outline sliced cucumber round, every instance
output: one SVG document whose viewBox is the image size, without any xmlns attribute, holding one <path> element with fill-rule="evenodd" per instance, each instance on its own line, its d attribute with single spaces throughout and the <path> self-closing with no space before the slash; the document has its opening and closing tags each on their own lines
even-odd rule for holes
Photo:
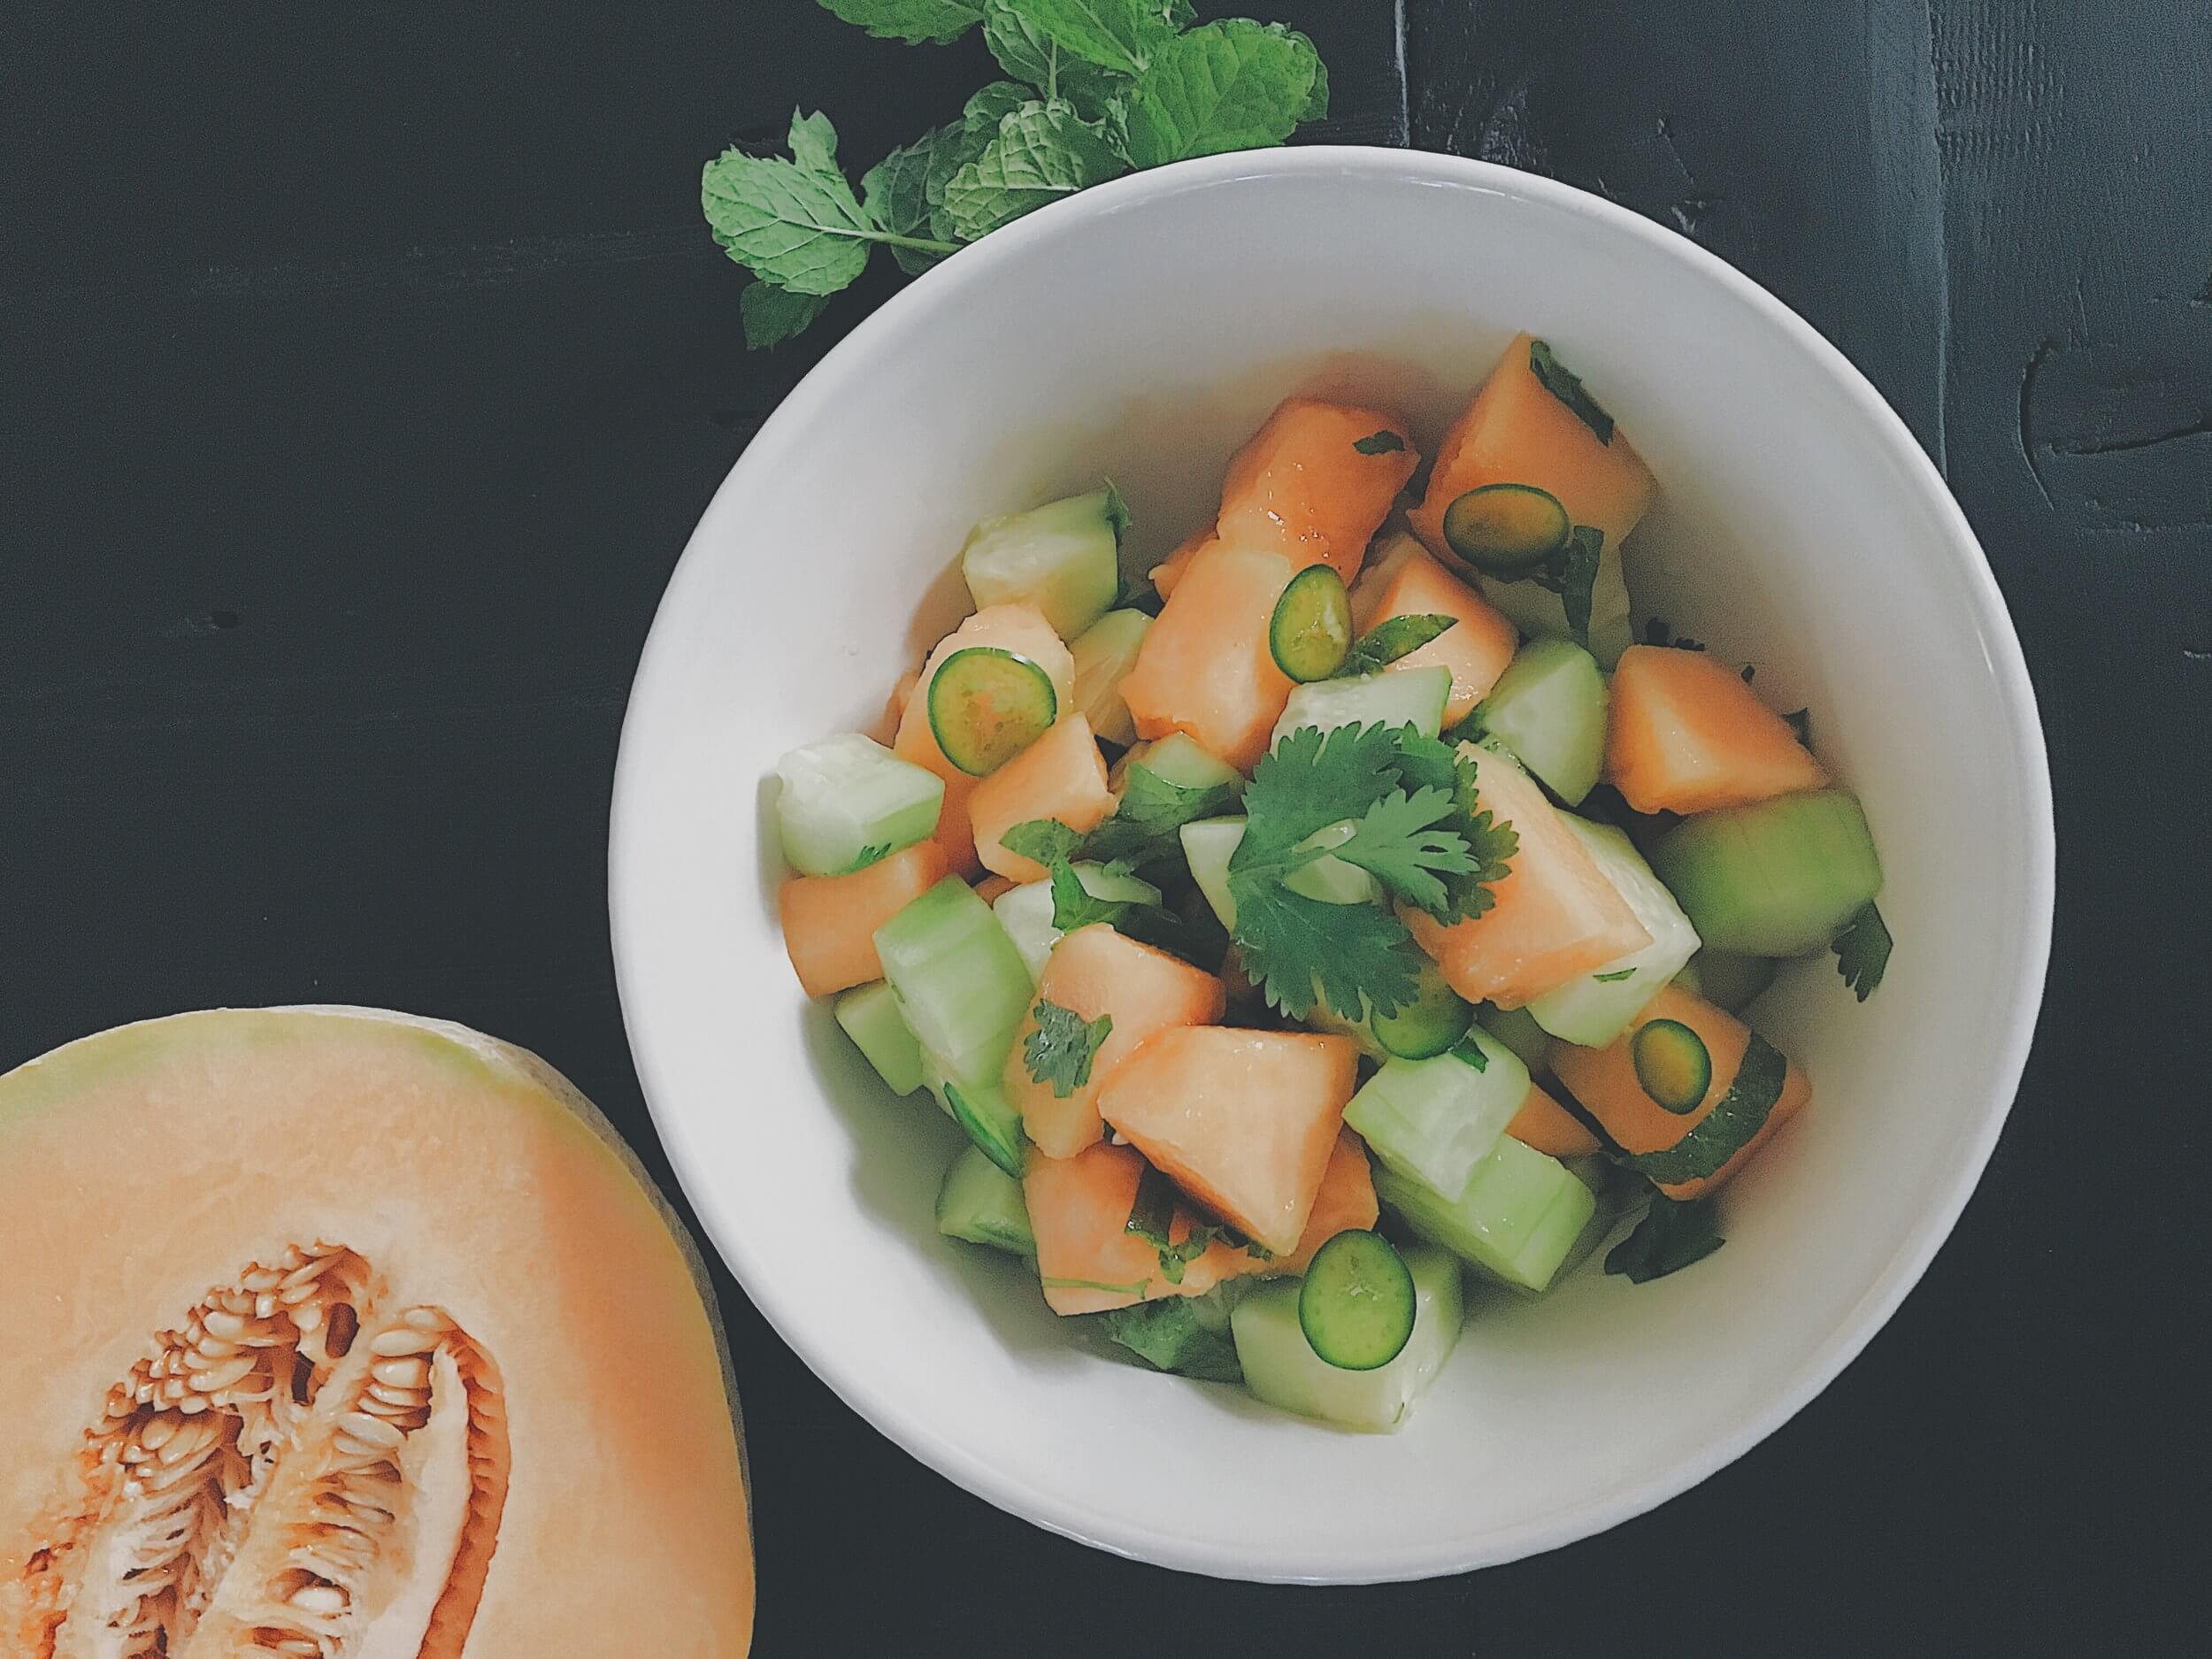
<svg viewBox="0 0 2212 1659">
<path fill-rule="evenodd" d="M 1664 1110 L 1680 1116 L 1694 1112 L 1705 1098 L 1713 1079 L 1710 1055 L 1701 1037 L 1687 1025 L 1671 1019 L 1653 1019 L 1639 1028 L 1632 1042 L 1632 1058 L 1638 1079 L 1647 1094 Z"/>
<path fill-rule="evenodd" d="M 1372 1371 L 1391 1363 L 1404 1349 L 1413 1333 L 1417 1310 L 1416 1288 L 1406 1263 L 1388 1240 L 1371 1231 L 1349 1230 L 1335 1234 L 1317 1250 L 1299 1288 L 1298 1310 L 1300 1326 L 1317 1358 L 1340 1370 Z"/>
<path fill-rule="evenodd" d="M 1373 1013 L 1369 1026 L 1378 1044 L 1393 1056 L 1413 1060 L 1426 1059 L 1449 1051 L 1466 1033 L 1473 1019 L 1472 1007 L 1446 983 L 1441 973 L 1432 964 L 1425 964 L 1418 975 L 1415 999 L 1391 1014 Z"/>
<path fill-rule="evenodd" d="M 1527 577 L 1566 546 L 1573 529 L 1569 514 L 1556 497 L 1536 486 L 1500 482 L 1478 487 L 1456 497 L 1447 508 L 1442 523 L 1444 537 L 1455 553 L 1480 572 L 1505 581 Z"/>
<path fill-rule="evenodd" d="M 1268 630 L 1271 652 L 1279 668 L 1294 681 L 1306 683 L 1328 679 L 1344 664 L 1352 641 L 1352 618 L 1348 590 L 1335 570 L 1326 564 L 1315 564 L 1297 572 L 1279 598 Z"/>
<path fill-rule="evenodd" d="M 1048 672 L 1031 659 L 998 647 L 972 647 L 952 653 L 937 670 L 927 690 L 927 710 L 932 729 L 941 751 L 961 771 L 973 776 L 987 776 L 1048 730 L 1058 716 L 1058 696 Z"/>
</svg>

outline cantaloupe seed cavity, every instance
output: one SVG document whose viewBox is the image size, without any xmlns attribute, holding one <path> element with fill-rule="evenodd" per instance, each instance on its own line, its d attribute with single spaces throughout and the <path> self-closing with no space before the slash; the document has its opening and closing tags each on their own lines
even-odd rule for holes
<svg viewBox="0 0 2212 1659">
<path fill-rule="evenodd" d="M 453 1659 L 465 1644 L 496 1543 L 511 1463 L 503 1390 L 494 1359 L 441 1308 L 406 1304 L 361 1256 L 340 1244 L 296 1244 L 211 1292 L 111 1389 L 73 1457 L 74 1493 L 41 1532 L 23 1570 L 32 1615 L 29 1655 L 43 1659 Z"/>
</svg>

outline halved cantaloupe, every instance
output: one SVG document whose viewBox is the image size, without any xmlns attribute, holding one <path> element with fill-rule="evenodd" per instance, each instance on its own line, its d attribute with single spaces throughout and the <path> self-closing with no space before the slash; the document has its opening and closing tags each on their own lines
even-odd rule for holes
<svg viewBox="0 0 2212 1659">
<path fill-rule="evenodd" d="M 1099 1095 L 1100 1116 L 1201 1204 L 1279 1256 L 1296 1252 L 1356 1084 L 1357 1049 L 1348 1039 L 1332 1035 L 1196 1026 L 1162 1031 L 1118 1067 Z"/>
<path fill-rule="evenodd" d="M 1219 1281 L 1221 1274 L 1209 1263 L 1224 1247 L 1217 1243 L 1184 1267 L 1181 1281 L 1171 1281 L 1162 1270 L 1156 1248 L 1127 1227 L 1145 1165 L 1144 1158 L 1129 1148 L 1098 1142 L 1069 1158 L 1031 1157 L 1023 1175 L 1024 1196 L 1036 1244 L 1036 1263 L 1046 1302 L 1056 1314 L 1073 1315 L 1104 1311 L 1147 1300 L 1203 1294 Z M 1187 1205 L 1177 1205 L 1169 1229 L 1170 1243 L 1182 1243 L 1202 1221 Z"/>
<path fill-rule="evenodd" d="M 1006 1097 L 1020 1110 L 1029 1140 L 1048 1158 L 1068 1158 L 1099 1139 L 1103 1132 L 1095 1101 L 1118 1068 L 1150 1037 L 1170 1027 L 1217 1023 L 1226 1006 L 1224 987 L 1217 977 L 1155 948 L 1127 939 L 1105 924 L 1092 924 L 1064 936 L 1053 947 L 1003 1071 Z M 1089 1080 L 1064 1096 L 1031 1076 L 1023 1049 L 1037 1026 L 1036 1004 L 1048 1002 L 1087 1021 L 1109 1017 L 1112 1027 L 1093 1054 Z"/>
<path fill-rule="evenodd" d="M 1503 1008 L 1517 1008 L 1555 987 L 1652 942 L 1649 933 L 1534 781 L 1508 757 L 1463 744 L 1462 752 L 1476 757 L 1479 806 L 1514 829 L 1519 840 L 1507 876 L 1492 888 L 1494 906 L 1479 916 L 1447 926 L 1410 908 L 1401 912 L 1418 943 L 1438 962 L 1448 984 L 1469 1002 L 1490 1001 Z"/>
<path fill-rule="evenodd" d="M 1645 814 L 1670 810 L 1687 815 L 1824 787 L 1829 777 L 1782 718 L 1768 708 L 1736 671 L 1704 651 L 1639 644 L 1623 653 L 1611 682 L 1605 774 L 1632 807 Z"/>
<path fill-rule="evenodd" d="M 1354 626 L 1363 635 L 1386 618 L 1407 615 L 1438 614 L 1455 618 L 1455 626 L 1426 645 L 1398 659 L 1393 668 L 1404 669 L 1440 664 L 1452 670 L 1452 686 L 1444 717 L 1447 728 L 1462 722 L 1490 689 L 1511 661 L 1517 641 L 1517 629 L 1502 614 L 1429 556 L 1416 538 L 1401 534 L 1383 543 L 1351 594 Z"/>
<path fill-rule="evenodd" d="M 697 1255 L 605 1122 L 542 1061 L 462 1028 L 358 1009 L 299 1009 L 201 1013 L 143 1023 L 77 1042 L 0 1078 L 0 1649 L 19 1659 L 165 1653 L 180 1659 L 293 1654 L 444 1659 L 584 1659 L 618 1647 L 737 1658 L 749 1647 L 754 1589 L 746 1481 L 726 1361 Z"/>
<path fill-rule="evenodd" d="M 883 977 L 873 938 L 876 928 L 949 872 L 946 853 L 940 841 L 926 840 L 846 876 L 787 877 L 780 890 L 779 907 L 785 946 L 804 990 L 810 995 L 827 995 Z"/>
<path fill-rule="evenodd" d="M 935 840 L 944 849 L 952 871 L 972 878 L 979 868 L 970 818 L 970 799 L 981 780 L 960 770 L 943 754 L 929 721 L 927 687 L 944 661 L 956 651 L 974 647 L 995 647 L 1028 658 L 1043 669 L 1054 686 L 1061 712 L 1073 710 L 1073 657 L 1035 607 L 1022 603 L 986 607 L 969 617 L 932 650 L 903 708 L 893 747 L 895 753 L 944 779 L 946 786 Z"/>
<path fill-rule="evenodd" d="M 1279 550 L 1299 567 L 1326 561 L 1348 583 L 1359 570 L 1366 548 L 1419 461 L 1405 421 L 1387 411 L 1294 396 L 1283 401 L 1232 461 L 1225 481 L 1216 532 L 1225 544 Z"/>
<path fill-rule="evenodd" d="M 1194 532 L 1172 550 L 1161 564 L 1150 571 L 1149 579 L 1163 599 L 1171 595 L 1185 572 L 1198 554 L 1218 541 L 1212 521 L 1209 521 Z"/>
<path fill-rule="evenodd" d="M 1267 638 L 1275 605 L 1294 571 L 1290 560 L 1279 553 L 1224 543 L 1210 547 L 1193 561 L 1142 641 L 1135 664 L 1122 683 L 1123 695 L 1140 736 L 1153 740 L 1179 730 L 1240 771 L 1249 771 L 1266 750 L 1271 730 L 1288 700 L 1293 683 L 1274 662 Z"/>
<path fill-rule="evenodd" d="M 1559 1079 L 1624 1149 L 1631 1153 L 1653 1153 L 1675 1146 L 1713 1110 L 1732 1086 L 1750 1041 L 1750 1029 L 1732 1015 L 1671 984 L 1640 1012 L 1621 1037 L 1606 1049 L 1594 1050 L 1555 1041 L 1549 1058 Z M 1704 1043 L 1710 1064 L 1710 1083 L 1704 1096 L 1691 1112 L 1678 1115 L 1662 1107 L 1644 1088 L 1635 1069 L 1632 1044 L 1637 1033 L 1653 1020 L 1672 1020 L 1688 1027 Z M 1716 1173 L 1701 1179 L 1662 1184 L 1662 1191 L 1680 1200 L 1698 1197 L 1727 1181 L 1809 1098 L 1809 1083 L 1801 1069 L 1792 1063 L 1763 1125 Z"/>
<path fill-rule="evenodd" d="M 968 810 L 978 857 L 986 868 L 1021 884 L 1042 879 L 1049 873 L 1043 865 L 1004 848 L 1001 837 L 1016 825 L 1035 819 L 1056 819 L 1079 833 L 1089 833 L 1115 809 L 1105 765 L 1087 718 L 1073 711 L 978 784 L 969 799 Z"/>
<path fill-rule="evenodd" d="M 1600 1150 L 1600 1143 L 1590 1129 L 1542 1087 L 1532 1083 L 1515 1117 L 1507 1124 L 1505 1133 L 1532 1148 L 1562 1160 L 1594 1154 Z"/>
</svg>

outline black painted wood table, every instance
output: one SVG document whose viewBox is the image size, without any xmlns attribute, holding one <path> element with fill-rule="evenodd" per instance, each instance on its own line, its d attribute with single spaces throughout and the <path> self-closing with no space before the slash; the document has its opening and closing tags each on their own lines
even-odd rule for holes
<svg viewBox="0 0 2212 1659">
<path fill-rule="evenodd" d="M 540 1049 L 602 1101 L 664 1179 L 621 1034 L 604 917 L 604 815 L 625 691 L 660 589 L 699 510 L 759 422 L 822 349 L 888 289 L 873 278 L 773 357 L 743 350 L 733 268 L 698 221 L 697 165 L 733 137 L 772 135 L 795 103 L 830 111 L 859 157 L 941 120 L 988 71 L 977 44 L 918 51 L 864 38 L 804 0 L 693 0 L 649 7 L 153 7 L 18 0 L 0 27 L 0 1065 L 110 1023 L 204 1004 L 354 1000 L 454 1017 Z M 1002 1516 L 910 1462 L 834 1401 L 724 1282 L 757 1471 L 764 1654 L 1358 1655 L 2201 1652 L 2192 1597 L 2206 1474 L 2193 1353 L 2206 1317 L 2202 1188 L 2212 626 L 2212 15 L 2200 0 L 1278 0 L 1332 65 L 1335 139 L 1448 149 L 1555 174 L 1668 223 L 1773 288 L 1863 365 L 1947 472 L 1989 551 L 2037 677 L 2058 789 L 2062 891 L 2048 1002 L 2026 1087 L 1978 1195 L 1919 1290 L 1846 1375 L 1773 1439 L 1686 1496 L 1604 1537 L 1518 1565 L 1423 1586 L 1299 1592 L 1189 1579 L 1086 1551 Z"/>
</svg>

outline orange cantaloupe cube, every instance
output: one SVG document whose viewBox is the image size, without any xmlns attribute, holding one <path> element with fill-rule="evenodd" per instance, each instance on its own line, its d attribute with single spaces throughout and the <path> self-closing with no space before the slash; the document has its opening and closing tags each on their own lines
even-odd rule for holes
<svg viewBox="0 0 2212 1659">
<path fill-rule="evenodd" d="M 1032 1156 L 1024 1168 L 1024 1194 L 1037 1248 L 1037 1266 L 1047 1304 L 1058 1315 L 1076 1315 L 1110 1310 L 1141 1301 L 1202 1294 L 1219 1281 L 1217 1273 L 1198 1271 L 1204 1257 L 1187 1264 L 1179 1284 L 1166 1278 L 1156 1247 L 1127 1226 L 1146 1163 L 1135 1150 L 1101 1141 L 1064 1160 Z M 1177 1205 L 1169 1231 L 1171 1243 L 1181 1243 L 1202 1221 L 1187 1206 Z"/>
<path fill-rule="evenodd" d="M 1388 411 L 1302 396 L 1286 398 L 1232 460 L 1225 481 L 1216 532 L 1225 542 L 1283 551 L 1299 567 L 1328 562 L 1348 585 L 1360 568 L 1366 548 L 1419 461 L 1407 423 Z M 1393 438 L 1400 447 L 1361 450 L 1363 441 L 1385 445 Z"/>
<path fill-rule="evenodd" d="M 1508 1123 L 1505 1133 L 1525 1145 L 1555 1158 L 1565 1159 L 1595 1154 L 1601 1144 L 1589 1128 L 1541 1087 L 1532 1083 L 1514 1118 Z"/>
<path fill-rule="evenodd" d="M 1163 599 L 1171 595 L 1185 571 L 1201 551 L 1218 540 L 1212 522 L 1209 521 L 1194 531 L 1172 550 L 1163 562 L 1149 572 L 1149 579 Z"/>
<path fill-rule="evenodd" d="M 1274 662 L 1267 637 L 1274 607 L 1294 571 L 1290 560 L 1279 553 L 1224 543 L 1208 549 L 1192 563 L 1147 634 L 1120 689 L 1140 736 L 1154 740 L 1180 730 L 1240 771 L 1249 771 L 1266 750 L 1272 727 L 1287 702 L 1293 683 Z"/>
<path fill-rule="evenodd" d="M 1279 1256 L 1297 1251 L 1356 1084 L 1357 1050 L 1348 1039 L 1333 1035 L 1190 1025 L 1160 1032 L 1120 1064 L 1098 1097 L 1100 1115 L 1196 1202 Z"/>
<path fill-rule="evenodd" d="M 1043 879 L 1049 872 L 1042 864 L 1004 848 L 1001 837 L 1013 826 L 1035 819 L 1056 819 L 1080 833 L 1088 833 L 1113 810 L 1115 803 L 1102 757 L 1087 718 L 1078 711 L 1060 718 L 1051 729 L 980 781 L 970 795 L 968 809 L 977 856 L 986 868 L 1021 883 Z"/>
<path fill-rule="evenodd" d="M 1827 786 L 1828 774 L 1800 742 L 1787 722 L 1763 703 L 1739 672 L 1705 651 L 1638 644 L 1623 653 L 1611 682 L 1605 774 L 1636 811 L 1694 814 Z"/>
<path fill-rule="evenodd" d="M 1454 676 L 1443 722 L 1447 727 L 1459 724 L 1488 692 L 1512 659 L 1518 635 L 1510 621 L 1439 563 L 1410 535 L 1397 535 L 1384 542 L 1350 595 L 1356 632 L 1363 635 L 1386 618 L 1408 615 L 1439 614 L 1454 618 L 1455 625 L 1432 641 L 1398 659 L 1393 669 L 1407 669 L 1442 664 Z"/>
<path fill-rule="evenodd" d="M 1217 1023 L 1225 1009 L 1225 993 L 1219 979 L 1165 952 L 1126 938 L 1103 922 L 1079 928 L 1056 942 L 1047 960 L 1030 1010 L 1025 1015 L 1003 1071 L 1006 1097 L 1020 1110 L 1028 1139 L 1047 1158 L 1069 1158 L 1101 1138 L 1102 1128 L 1096 1104 L 1099 1094 L 1121 1064 L 1154 1034 L 1171 1027 Z M 1092 1056 L 1090 1079 L 1065 1096 L 1030 1075 L 1023 1048 L 1037 1025 L 1035 1005 L 1048 1001 L 1087 1021 L 1109 1017 L 1112 1026 Z"/>
<path fill-rule="evenodd" d="M 810 995 L 826 995 L 883 977 L 873 938 L 876 929 L 948 872 L 949 863 L 940 843 L 926 840 L 849 874 L 819 877 L 793 876 L 785 879 L 778 898 L 786 949 L 804 989 Z"/>
</svg>

